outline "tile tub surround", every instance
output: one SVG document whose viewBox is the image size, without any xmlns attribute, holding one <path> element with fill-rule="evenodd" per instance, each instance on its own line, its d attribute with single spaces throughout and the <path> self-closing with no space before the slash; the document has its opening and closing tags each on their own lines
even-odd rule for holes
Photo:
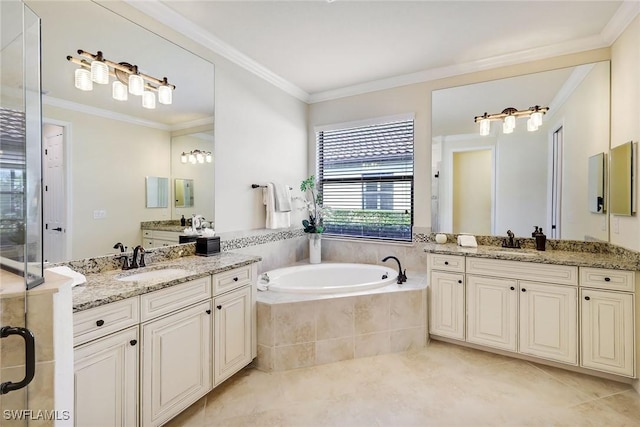
<svg viewBox="0 0 640 427">
<path fill-rule="evenodd" d="M 257 314 L 258 332 L 258 356 L 255 362 L 258 368 L 267 371 L 279 371 L 311 366 L 376 355 L 422 348 L 426 343 L 426 277 L 409 272 L 409 280 L 401 286 L 395 284 L 382 288 L 360 293 L 318 295 L 268 292 L 258 292 Z"/>
</svg>

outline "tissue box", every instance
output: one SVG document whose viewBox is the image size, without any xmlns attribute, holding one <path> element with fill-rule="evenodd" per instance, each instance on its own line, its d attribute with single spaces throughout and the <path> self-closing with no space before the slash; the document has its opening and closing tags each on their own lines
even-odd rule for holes
<svg viewBox="0 0 640 427">
<path fill-rule="evenodd" d="M 213 237 L 200 237 L 196 239 L 196 255 L 205 256 L 211 256 L 216 254 L 220 252 L 220 236 L 215 236 Z"/>
</svg>

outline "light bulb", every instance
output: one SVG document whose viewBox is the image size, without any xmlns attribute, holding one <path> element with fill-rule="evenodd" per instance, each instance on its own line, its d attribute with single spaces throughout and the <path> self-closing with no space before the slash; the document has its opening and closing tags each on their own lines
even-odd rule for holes
<svg viewBox="0 0 640 427">
<path fill-rule="evenodd" d="M 162 104 L 168 105 L 172 104 L 172 89 L 170 86 L 166 85 L 162 85 L 158 87 L 158 102 Z"/>
<path fill-rule="evenodd" d="M 109 84 L 109 68 L 106 63 L 98 60 L 91 61 L 91 80 L 99 84 Z"/>
<path fill-rule="evenodd" d="M 538 130 L 538 126 L 535 123 L 533 117 L 532 117 L 527 120 L 527 130 L 531 132 L 533 131 L 537 131 Z"/>
<path fill-rule="evenodd" d="M 204 158 L 203 154 L 199 152 L 196 156 L 197 162 L 202 164 L 203 162 L 204 164 Z"/>
<path fill-rule="evenodd" d="M 91 79 L 91 74 L 89 70 L 83 68 L 75 69 L 75 87 L 80 90 L 87 91 L 91 91 L 93 88 L 93 83 Z"/>
<path fill-rule="evenodd" d="M 212 161 L 212 155 L 211 153 L 207 153 L 206 156 L 206 161 L 207 163 L 211 163 Z"/>
<path fill-rule="evenodd" d="M 509 134 L 513 132 L 513 128 L 509 127 L 506 121 L 504 122 L 503 123 L 503 133 L 505 134 Z"/>
<path fill-rule="evenodd" d="M 115 100 L 122 101 L 126 101 L 128 98 L 128 90 L 126 86 L 121 82 L 117 80 L 115 80 L 112 85 L 112 96 Z"/>
<path fill-rule="evenodd" d="M 156 102 L 155 95 L 153 92 L 149 91 L 145 91 L 143 92 L 142 101 L 142 105 L 144 108 L 151 109 L 155 109 L 156 107 Z"/>
<path fill-rule="evenodd" d="M 181 163 L 186 164 L 188 160 L 187 154 L 183 152 L 181 155 Z"/>
<path fill-rule="evenodd" d="M 536 127 L 536 128 L 542 125 L 542 113 L 538 111 L 535 112 L 530 115 L 530 119 Z"/>
<path fill-rule="evenodd" d="M 482 136 L 486 136 L 490 134 L 491 125 L 489 119 L 483 119 L 479 121 L 480 125 L 480 135 Z"/>
<path fill-rule="evenodd" d="M 190 153 L 189 156 L 189 162 L 193 164 L 197 163 L 196 162 L 196 158 L 194 154 Z"/>
<path fill-rule="evenodd" d="M 130 74 L 128 80 L 129 92 L 133 95 L 141 96 L 144 91 L 144 81 L 142 77 L 137 74 Z"/>
<path fill-rule="evenodd" d="M 511 129 L 512 132 L 514 128 L 515 130 L 516 120 L 515 116 L 511 115 L 509 115 L 505 117 L 504 120 L 505 125 Z"/>
</svg>

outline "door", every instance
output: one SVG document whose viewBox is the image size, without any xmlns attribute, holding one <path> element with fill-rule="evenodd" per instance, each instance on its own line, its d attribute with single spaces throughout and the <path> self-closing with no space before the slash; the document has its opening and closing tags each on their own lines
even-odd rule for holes
<svg viewBox="0 0 640 427">
<path fill-rule="evenodd" d="M 66 203 L 64 149 L 64 127 L 50 124 L 44 124 L 43 129 L 43 182 L 44 234 L 43 238 L 44 256 L 44 262 L 58 262 L 66 260 Z"/>
<path fill-rule="evenodd" d="M 551 148 L 551 163 L 550 168 L 551 172 L 550 205 L 550 216 L 551 222 L 548 228 L 550 231 L 549 238 L 556 239 L 561 239 L 561 228 L 562 208 L 561 204 L 562 192 L 562 182 L 563 144 L 563 127 L 559 127 L 552 135 Z"/>
<path fill-rule="evenodd" d="M 480 150 L 453 152 L 453 201 L 452 217 L 453 223 L 453 233 L 469 233 L 485 235 L 492 235 L 492 183 L 493 177 L 492 150 L 488 149 Z"/>
<path fill-rule="evenodd" d="M 252 322 L 251 313 L 251 287 L 247 286 L 214 299 L 215 312 L 214 321 L 214 386 L 216 386 L 251 362 L 252 358 L 251 345 Z"/>
<path fill-rule="evenodd" d="M 211 368 L 212 364 L 211 339 L 211 299 L 174 314 L 147 323 L 142 326 L 142 338 L 144 351 L 142 358 L 142 426 L 160 426 L 195 402 L 212 388 Z"/>
<path fill-rule="evenodd" d="M 430 298 L 430 319 L 429 326 L 431 334 L 462 340 L 465 338 L 465 324 L 464 275 L 460 274 L 432 271 L 431 275 Z"/>
<path fill-rule="evenodd" d="M 139 359 L 138 350 L 138 326 L 108 336 L 78 347 L 74 351 L 74 389 L 75 403 L 74 426 L 79 427 L 123 427 L 136 426 L 138 422 L 138 363 Z"/>
<path fill-rule="evenodd" d="M 516 351 L 517 341 L 517 309 L 518 293 L 516 280 L 467 275 L 467 341 L 511 351 Z"/>
<path fill-rule="evenodd" d="M 581 309 L 581 329 L 582 357 L 581 366 L 598 370 L 633 377 L 634 373 L 634 311 L 632 294 L 586 289 L 581 289 L 580 293 Z"/>
<path fill-rule="evenodd" d="M 577 322 L 577 288 L 573 287 L 556 285 L 548 285 L 532 282 L 520 281 L 519 308 L 520 308 L 519 351 L 522 353 L 570 364 L 577 365 L 577 337 L 578 333 Z"/>
</svg>

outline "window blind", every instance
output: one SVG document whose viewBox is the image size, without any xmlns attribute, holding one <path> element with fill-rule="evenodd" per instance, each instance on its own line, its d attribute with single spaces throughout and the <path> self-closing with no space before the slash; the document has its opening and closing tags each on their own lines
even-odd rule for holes
<svg viewBox="0 0 640 427">
<path fill-rule="evenodd" d="M 363 126 L 317 131 L 317 171 L 319 191 L 324 206 L 330 208 L 331 214 L 323 219 L 326 234 L 355 237 L 402 241 L 410 241 L 413 222 L 413 164 L 414 124 L 412 119 L 389 121 Z"/>
</svg>

